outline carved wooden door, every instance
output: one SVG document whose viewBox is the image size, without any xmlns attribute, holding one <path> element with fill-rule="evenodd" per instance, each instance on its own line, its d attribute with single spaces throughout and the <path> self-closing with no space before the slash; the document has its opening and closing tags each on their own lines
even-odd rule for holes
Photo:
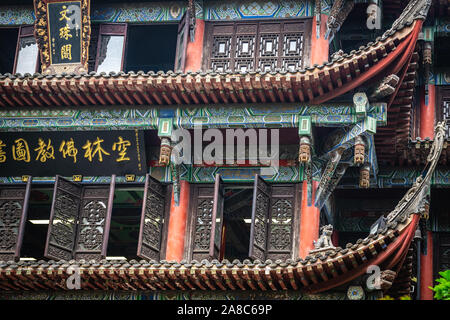
<svg viewBox="0 0 450 320">
<path fill-rule="evenodd" d="M 144 200 L 142 209 L 138 245 L 137 256 L 146 259 L 152 259 L 159 261 L 160 257 L 162 237 L 162 233 L 164 221 L 165 209 L 165 197 L 164 186 L 157 180 L 153 178 L 147 173 L 144 192 Z"/>
<path fill-rule="evenodd" d="M 269 211 L 271 192 L 271 187 L 259 175 L 255 175 L 254 192 L 252 207 L 252 219 L 250 233 L 249 257 L 253 259 L 258 259 L 263 261 L 266 259 L 267 227 L 269 216 Z"/>
<path fill-rule="evenodd" d="M 19 261 L 24 229 L 27 217 L 28 202 L 29 198 L 31 183 L 31 176 L 26 185 L 14 187 L 0 187 L 0 260 L 7 261 L 12 260 Z"/>
<path fill-rule="evenodd" d="M 186 54 L 189 32 L 189 25 L 190 15 L 189 10 L 186 10 L 181 19 L 178 26 L 178 31 L 175 64 L 175 71 L 179 71 L 183 72 L 185 67 Z"/>
<path fill-rule="evenodd" d="M 271 188 L 271 196 L 267 234 L 266 259 L 276 260 L 278 259 L 285 260 L 293 257 L 294 228 L 295 214 L 297 206 L 295 194 L 296 186 L 295 184 L 284 185 L 274 184 Z"/>
<path fill-rule="evenodd" d="M 83 189 L 81 185 L 67 180 L 57 175 L 55 182 L 51 211 L 44 256 L 51 259 L 62 260 L 71 260 L 73 257 L 73 253 L 75 245 L 79 211 Z"/>
<path fill-rule="evenodd" d="M 191 259 L 200 261 L 209 258 L 209 254 L 212 222 L 212 215 L 214 204 L 214 186 L 210 185 L 197 185 L 193 186 L 194 190 L 193 196 L 192 215 L 192 233 L 191 246 L 192 250 Z"/>
<path fill-rule="evenodd" d="M 93 259 L 98 260 L 106 257 L 111 219 L 115 185 L 115 175 L 113 175 L 109 186 L 102 187 L 94 186 L 84 186 L 83 191 L 80 208 L 78 229 L 75 253 L 75 259 L 81 259 L 91 260 Z"/>
<path fill-rule="evenodd" d="M 272 186 L 268 184 L 258 175 L 255 176 L 253 204 L 252 205 L 252 219 L 250 236 L 249 253 L 249 258 L 262 260 L 269 259 L 275 260 L 279 259 L 284 260 L 294 257 L 293 253 L 294 247 L 294 227 L 296 219 L 295 213 L 298 209 L 298 198 L 295 194 L 296 188 L 296 184 L 282 185 L 276 184 Z"/>
<path fill-rule="evenodd" d="M 211 224 L 210 244 L 209 249 L 209 254 L 210 258 L 215 259 L 219 259 L 222 241 L 223 221 L 224 197 L 224 186 L 220 174 L 216 174 L 216 178 L 215 182 L 213 204 Z"/>
</svg>

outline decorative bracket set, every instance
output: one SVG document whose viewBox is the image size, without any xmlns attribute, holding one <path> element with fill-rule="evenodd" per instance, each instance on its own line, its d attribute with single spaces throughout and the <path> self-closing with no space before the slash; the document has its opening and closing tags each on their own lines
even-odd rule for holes
<svg viewBox="0 0 450 320">
<path fill-rule="evenodd" d="M 333 133 L 329 139 L 331 146 L 318 160 L 327 162 L 323 168 L 315 199 L 315 206 L 321 209 L 337 185 L 349 166 L 356 166 L 360 167 L 360 177 L 359 186 L 362 188 L 368 188 L 370 184 L 371 171 L 375 178 L 378 170 L 373 140 L 373 136 L 376 132 L 376 119 L 366 113 L 369 103 L 366 93 L 358 92 L 353 97 L 356 116 L 361 121 L 349 128 L 339 128 Z M 350 150 L 353 146 L 353 157 Z"/>
</svg>

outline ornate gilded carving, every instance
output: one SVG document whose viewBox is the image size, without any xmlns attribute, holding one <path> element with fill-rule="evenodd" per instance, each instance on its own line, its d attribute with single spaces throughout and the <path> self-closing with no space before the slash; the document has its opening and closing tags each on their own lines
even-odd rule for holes
<svg viewBox="0 0 450 320">
<path fill-rule="evenodd" d="M 359 186 L 362 188 L 369 188 L 370 184 L 370 165 L 366 163 L 366 164 L 361 167 L 360 172 Z"/>
<path fill-rule="evenodd" d="M 357 165 L 363 164 L 365 159 L 365 144 L 363 139 L 361 136 L 357 136 L 355 139 L 354 154 L 354 164 Z"/>
<path fill-rule="evenodd" d="M 166 137 L 162 137 L 161 140 L 160 155 L 159 160 L 159 164 L 161 165 L 168 166 L 170 163 L 171 152 L 172 150 L 171 143 L 170 139 Z"/>
<path fill-rule="evenodd" d="M 299 156 L 299 162 L 301 163 L 305 163 L 310 162 L 311 158 L 311 143 L 310 138 L 306 136 L 302 136 L 300 139 Z"/>
<path fill-rule="evenodd" d="M 81 62 L 77 63 L 51 64 L 50 40 L 49 36 L 47 14 L 47 4 L 56 1 L 48 0 L 34 0 L 35 24 L 35 37 L 39 48 L 41 60 L 42 73 L 49 74 L 55 74 L 64 72 L 68 73 L 72 72 L 79 73 L 87 72 L 88 68 L 88 51 L 91 31 L 90 18 L 90 0 L 80 0 L 81 12 L 81 46 L 80 50 Z"/>
</svg>

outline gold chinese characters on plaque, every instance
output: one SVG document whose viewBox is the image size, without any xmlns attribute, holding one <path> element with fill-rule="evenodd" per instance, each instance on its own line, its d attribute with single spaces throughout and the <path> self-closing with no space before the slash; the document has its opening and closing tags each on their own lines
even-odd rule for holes
<svg viewBox="0 0 450 320">
<path fill-rule="evenodd" d="M 35 23 L 35 36 L 40 49 L 42 70 L 43 74 L 78 73 L 87 72 L 88 64 L 88 50 L 90 38 L 90 0 L 69 1 L 51 0 L 34 0 L 34 5 L 36 18 Z"/>
</svg>

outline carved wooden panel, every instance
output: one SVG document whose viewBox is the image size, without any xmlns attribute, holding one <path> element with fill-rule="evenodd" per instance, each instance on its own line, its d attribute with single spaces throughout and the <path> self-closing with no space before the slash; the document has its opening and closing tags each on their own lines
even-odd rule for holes
<svg viewBox="0 0 450 320">
<path fill-rule="evenodd" d="M 434 279 L 441 277 L 437 272 L 448 270 L 450 269 L 450 232 L 441 232 L 433 234 L 435 238 L 434 245 L 434 253 L 433 253 L 435 257 L 434 261 L 435 265 L 434 270 L 435 268 L 435 272 Z"/>
<path fill-rule="evenodd" d="M 75 254 L 75 259 L 84 259 L 88 260 L 105 258 L 106 254 L 107 245 L 109 234 L 115 183 L 114 175 L 109 186 L 101 187 L 87 186 L 83 188 L 79 217 L 79 222 L 76 245 Z"/>
<path fill-rule="evenodd" d="M 51 259 L 64 260 L 69 260 L 73 258 L 73 252 L 75 244 L 79 211 L 79 207 L 81 202 L 82 186 L 64 179 L 56 175 L 51 211 L 44 256 Z"/>
<path fill-rule="evenodd" d="M 159 262 L 160 258 L 162 235 L 165 212 L 165 192 L 163 185 L 157 180 L 153 178 L 147 173 L 144 194 L 144 200 L 141 217 L 139 239 L 137 256 L 147 259 L 153 259 Z"/>
<path fill-rule="evenodd" d="M 179 71 L 183 72 L 185 67 L 186 53 L 189 34 L 190 11 L 186 10 L 181 19 L 178 26 L 177 45 L 176 49 L 175 62 L 175 71 Z"/>
<path fill-rule="evenodd" d="M 210 239 L 209 246 L 209 255 L 211 259 L 218 259 L 220 254 L 221 249 L 222 231 L 223 222 L 224 198 L 224 189 L 223 182 L 221 178 L 220 174 L 216 174 L 216 178 L 215 182 L 214 191 L 213 205 L 211 229 Z"/>
<path fill-rule="evenodd" d="M 437 107 L 436 116 L 436 121 L 445 121 L 446 126 L 445 129 L 445 134 L 446 138 L 450 138 L 450 86 L 446 85 L 447 86 L 436 86 L 436 103 Z M 417 121 L 415 125 L 415 136 L 419 136 L 420 126 L 420 113 L 416 114 Z"/>
<path fill-rule="evenodd" d="M 98 43 L 100 35 L 99 33 L 100 29 L 100 25 L 96 24 L 92 24 L 94 25 L 91 25 L 91 38 L 90 40 L 88 54 L 89 54 L 88 59 L 88 72 L 95 71 L 95 68 L 97 56 L 97 51 Z"/>
<path fill-rule="evenodd" d="M 304 34 L 309 28 L 309 20 L 300 19 L 293 21 L 261 21 L 253 22 L 246 21 L 232 22 L 210 22 L 207 26 L 205 53 L 205 69 L 211 69 L 215 71 L 222 72 L 229 70 L 237 72 L 259 69 L 263 71 L 270 71 L 279 68 L 286 70 L 294 70 L 303 67 L 305 38 Z"/>
<path fill-rule="evenodd" d="M 0 261 L 18 260 L 20 256 L 21 243 L 22 243 L 24 227 L 26 222 L 28 202 L 30 192 L 31 178 L 30 178 L 25 186 L 11 188 L 1 187 L 0 190 Z"/>
<path fill-rule="evenodd" d="M 284 260 L 292 257 L 294 216 L 295 210 L 295 185 L 284 186 L 280 185 L 272 185 L 271 203 L 270 204 L 267 243 L 267 258 L 273 260 L 280 259 Z"/>
<path fill-rule="evenodd" d="M 212 220 L 214 201 L 214 186 L 195 186 L 193 191 L 195 191 L 192 203 L 192 209 L 191 213 L 194 220 L 192 226 L 192 259 L 196 260 L 209 259 L 209 253 L 211 236 Z"/>
<path fill-rule="evenodd" d="M 446 100 L 444 100 L 442 106 L 442 116 L 446 123 L 446 128 L 445 134 L 447 138 L 450 137 L 450 99 Z"/>
<path fill-rule="evenodd" d="M 255 259 L 266 260 L 267 244 L 267 231 L 270 207 L 271 187 L 258 175 L 255 176 L 254 191 L 252 210 L 252 220 L 250 232 L 249 257 Z"/>
</svg>

